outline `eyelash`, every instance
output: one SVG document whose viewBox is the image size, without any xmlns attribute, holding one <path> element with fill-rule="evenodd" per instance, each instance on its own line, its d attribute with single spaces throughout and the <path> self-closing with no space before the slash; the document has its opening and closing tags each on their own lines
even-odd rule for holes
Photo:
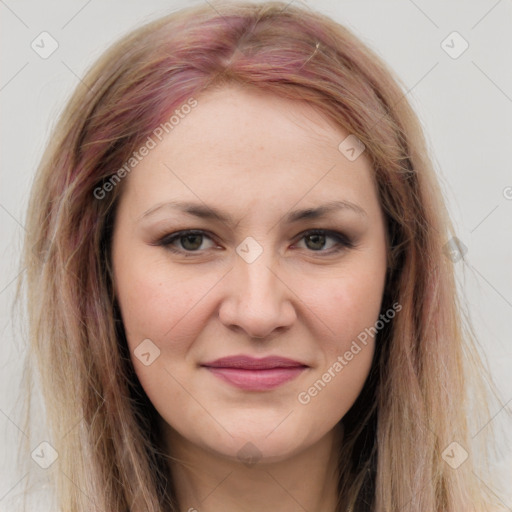
<svg viewBox="0 0 512 512">
<path fill-rule="evenodd" d="M 342 233 L 336 231 L 321 229 L 313 229 L 300 233 L 299 241 L 310 235 L 325 235 L 329 238 L 336 240 L 336 246 L 326 251 L 322 250 L 314 251 L 313 249 L 307 252 L 331 255 L 336 254 L 347 248 L 350 249 L 356 247 L 352 240 Z M 176 249 L 171 245 L 174 241 L 179 239 L 188 235 L 200 235 L 205 236 L 213 241 L 212 237 L 202 230 L 184 230 L 168 234 L 156 241 L 153 245 L 162 246 L 174 253 L 183 255 L 186 257 L 192 257 L 201 253 L 201 250 L 192 251 L 184 249 Z"/>
</svg>

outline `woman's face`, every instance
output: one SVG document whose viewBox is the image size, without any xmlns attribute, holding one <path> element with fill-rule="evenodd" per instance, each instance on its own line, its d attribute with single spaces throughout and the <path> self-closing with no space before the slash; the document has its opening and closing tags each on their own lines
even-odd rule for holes
<svg viewBox="0 0 512 512">
<path fill-rule="evenodd" d="M 115 285 L 134 368 L 145 391 L 167 427 L 169 435 L 189 445 L 235 459 L 247 455 L 269 461 L 281 460 L 299 453 L 328 435 L 358 397 L 369 371 L 375 344 L 367 332 L 378 321 L 386 272 L 386 237 L 383 217 L 365 152 L 356 158 L 358 149 L 349 138 L 339 147 L 349 133 L 337 128 L 309 105 L 231 86 L 200 95 L 194 108 L 180 110 L 179 121 L 147 151 L 127 177 L 117 214 L 113 242 Z"/>
</svg>

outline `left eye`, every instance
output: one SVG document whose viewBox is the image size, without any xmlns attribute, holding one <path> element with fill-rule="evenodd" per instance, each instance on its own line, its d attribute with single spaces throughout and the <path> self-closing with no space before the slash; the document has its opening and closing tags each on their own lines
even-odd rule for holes
<svg viewBox="0 0 512 512">
<path fill-rule="evenodd" d="M 350 239 L 341 233 L 324 230 L 313 230 L 302 234 L 301 240 L 305 240 L 306 247 L 315 252 L 337 252 L 348 247 L 354 247 Z M 334 240 L 330 247 L 326 248 L 330 250 L 323 250 L 328 239 Z"/>
<path fill-rule="evenodd" d="M 349 238 L 343 234 L 338 232 L 325 230 L 311 230 L 301 234 L 300 241 L 304 240 L 307 249 L 309 249 L 313 252 L 331 253 L 340 251 L 344 248 L 349 248 L 354 246 Z M 155 245 L 163 246 L 175 253 L 184 253 L 188 256 L 187 252 L 200 252 L 200 248 L 205 238 L 210 240 L 211 246 L 203 249 L 213 248 L 213 239 L 203 231 L 199 230 L 186 230 L 167 235 L 160 239 Z M 324 247 L 329 239 L 333 240 L 329 247 Z M 179 241 L 182 248 L 177 248 L 175 244 Z"/>
</svg>

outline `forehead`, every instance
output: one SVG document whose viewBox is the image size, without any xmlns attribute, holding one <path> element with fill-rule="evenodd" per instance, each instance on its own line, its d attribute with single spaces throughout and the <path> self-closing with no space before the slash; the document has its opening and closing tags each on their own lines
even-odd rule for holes
<svg viewBox="0 0 512 512">
<path fill-rule="evenodd" d="M 291 160 L 311 151 L 311 147 L 337 149 L 339 142 L 349 134 L 312 105 L 304 101 L 288 99 L 251 88 L 247 88 L 231 84 L 206 92 L 197 99 L 198 104 L 193 111 L 183 117 L 164 142 L 174 142 L 174 146 L 196 148 L 200 147 L 212 153 L 222 154 L 224 159 L 253 159 L 256 152 L 261 151 L 261 156 L 285 154 L 286 158 Z M 291 149 L 290 142 L 294 145 Z"/>
<path fill-rule="evenodd" d="M 155 138 L 156 144 L 129 175 L 126 193 L 148 208 L 155 202 L 180 198 L 185 195 L 192 199 L 216 199 L 221 202 L 227 198 L 239 197 L 241 201 L 270 200 L 293 203 L 302 197 L 306 200 L 335 200 L 341 193 L 346 200 L 368 202 L 376 199 L 370 162 L 364 152 L 354 161 L 348 160 L 338 147 L 350 134 L 312 106 L 302 101 L 292 100 L 262 92 L 230 85 L 204 93 L 196 98 L 198 104 L 192 109 L 185 109 L 174 117 L 173 128 L 159 140 Z"/>
</svg>

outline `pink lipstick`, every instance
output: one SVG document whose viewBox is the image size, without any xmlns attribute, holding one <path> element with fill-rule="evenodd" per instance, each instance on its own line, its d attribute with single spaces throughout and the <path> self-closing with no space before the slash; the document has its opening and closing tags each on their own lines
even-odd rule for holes
<svg viewBox="0 0 512 512">
<path fill-rule="evenodd" d="M 225 357 L 201 365 L 210 371 L 217 377 L 238 387 L 246 390 L 261 391 L 273 389 L 287 382 L 301 374 L 308 366 L 300 362 L 283 357 L 273 356 L 258 359 L 249 356 L 241 355 Z"/>
</svg>

